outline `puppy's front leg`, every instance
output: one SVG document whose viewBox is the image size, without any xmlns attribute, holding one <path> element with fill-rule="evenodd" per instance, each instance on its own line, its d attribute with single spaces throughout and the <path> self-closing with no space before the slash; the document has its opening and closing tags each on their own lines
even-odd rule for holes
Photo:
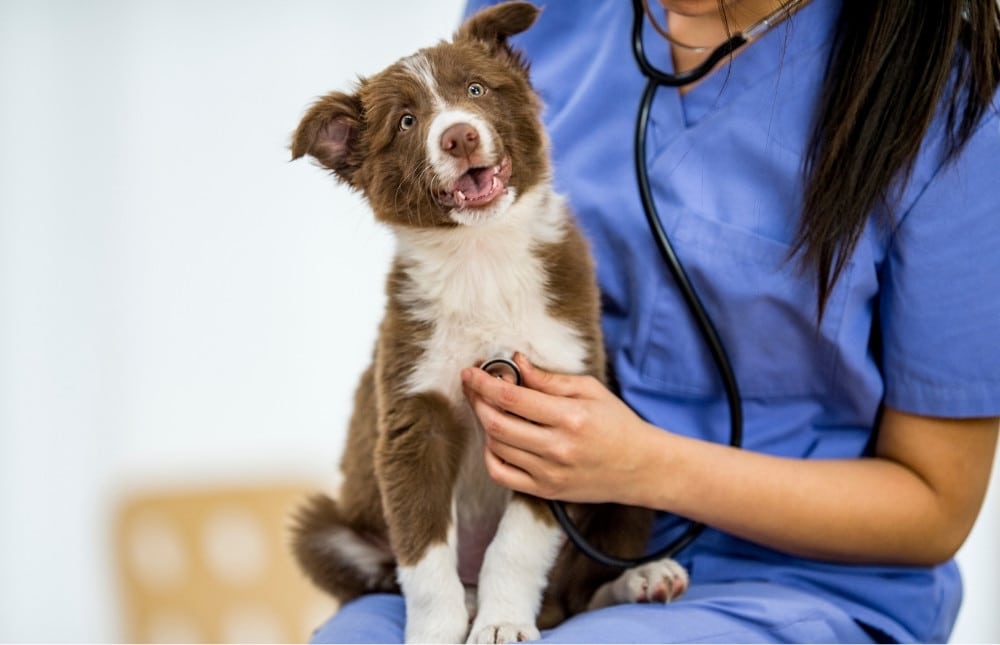
<svg viewBox="0 0 1000 645">
<path fill-rule="evenodd" d="M 540 635 L 536 625 L 536 619 L 550 571 L 566 538 L 543 501 L 515 493 L 502 518 L 498 530 L 485 555 L 479 579 L 479 610 L 469 636 L 469 643 L 504 643 L 538 639 Z"/>
<path fill-rule="evenodd" d="M 439 395 L 424 393 L 391 402 L 384 420 L 377 450 L 377 468 L 390 537 L 398 564 L 398 575 L 406 606 L 406 642 L 455 643 L 463 641 L 468 629 L 468 613 L 465 603 L 465 590 L 458 576 L 456 535 L 453 505 L 453 490 L 468 436 L 457 423 L 446 400 Z"/>
</svg>

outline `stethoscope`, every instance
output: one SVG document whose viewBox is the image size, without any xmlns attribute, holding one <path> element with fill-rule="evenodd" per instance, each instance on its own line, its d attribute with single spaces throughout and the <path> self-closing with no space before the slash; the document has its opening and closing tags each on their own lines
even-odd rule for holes
<svg viewBox="0 0 1000 645">
<path fill-rule="evenodd" d="M 701 52 L 708 48 L 695 47 L 679 42 L 656 24 L 645 0 L 633 0 L 632 49 L 638 66 L 647 80 L 640 103 L 634 137 L 634 161 L 641 202 L 652 235 L 709 350 L 722 382 L 728 404 L 730 421 L 730 446 L 742 447 L 743 413 L 739 387 L 730 361 L 716 329 L 686 273 L 664 229 L 654 201 L 646 163 L 647 137 L 650 110 L 657 90 L 661 87 L 679 87 L 693 84 L 705 77 L 725 58 L 756 39 L 788 18 L 808 0 L 791 0 L 741 32 L 735 34 L 711 52 L 701 64 L 691 70 L 678 74 L 667 73 L 653 65 L 646 55 L 643 38 L 644 14 L 649 16 L 656 30 L 676 46 Z M 581 552 L 597 562 L 612 567 L 626 569 L 657 560 L 674 556 L 697 538 L 706 529 L 704 524 L 691 522 L 680 536 L 656 552 L 634 559 L 627 559 L 604 553 L 589 543 L 573 523 L 562 502 L 550 500 L 550 508 L 569 538 Z M 521 375 L 516 363 L 505 358 L 493 358 L 480 367 L 499 378 L 521 385 Z"/>
</svg>

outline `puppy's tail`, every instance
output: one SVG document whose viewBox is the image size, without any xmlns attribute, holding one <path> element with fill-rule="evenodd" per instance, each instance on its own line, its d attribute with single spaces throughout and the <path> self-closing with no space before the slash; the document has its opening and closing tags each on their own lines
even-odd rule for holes
<svg viewBox="0 0 1000 645">
<path fill-rule="evenodd" d="M 386 540 L 373 532 L 353 526 L 344 517 L 335 500 L 325 495 L 318 494 L 311 497 L 297 512 L 292 530 L 292 547 L 299 565 L 313 583 L 336 598 L 342 603 L 366 593 L 377 592 L 399 593 L 395 560 Z"/>
</svg>

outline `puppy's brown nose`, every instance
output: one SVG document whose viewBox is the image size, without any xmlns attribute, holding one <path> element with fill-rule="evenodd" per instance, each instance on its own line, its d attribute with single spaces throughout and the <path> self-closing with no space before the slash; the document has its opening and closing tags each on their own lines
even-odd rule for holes
<svg viewBox="0 0 1000 645">
<path fill-rule="evenodd" d="M 477 131 L 471 125 L 464 123 L 459 123 L 448 127 L 442 135 L 440 142 L 441 149 L 448 154 L 456 158 L 461 158 L 468 157 L 478 148 L 479 138 Z"/>
</svg>

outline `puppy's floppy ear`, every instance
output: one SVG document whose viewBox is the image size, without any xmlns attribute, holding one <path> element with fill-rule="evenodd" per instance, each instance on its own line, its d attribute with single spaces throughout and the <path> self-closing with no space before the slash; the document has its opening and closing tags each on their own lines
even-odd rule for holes
<svg viewBox="0 0 1000 645">
<path fill-rule="evenodd" d="M 360 166 L 363 156 L 359 148 L 359 135 L 362 125 L 362 104 L 357 95 L 349 95 L 339 92 L 333 92 L 324 96 L 314 103 L 304 116 L 292 138 L 291 149 L 293 161 L 307 154 L 313 157 L 324 166 L 334 171 L 339 178 L 353 185 L 353 176 Z"/>
<path fill-rule="evenodd" d="M 486 43 L 494 55 L 499 54 L 515 56 L 508 43 L 508 38 L 527 30 L 535 21 L 542 10 L 527 2 L 507 2 L 481 10 L 468 19 L 459 30 L 455 39 L 477 40 Z"/>
</svg>

